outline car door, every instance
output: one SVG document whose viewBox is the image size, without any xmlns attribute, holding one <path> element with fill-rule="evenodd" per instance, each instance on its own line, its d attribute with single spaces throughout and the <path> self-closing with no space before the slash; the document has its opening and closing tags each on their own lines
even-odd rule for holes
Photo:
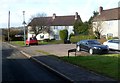
<svg viewBox="0 0 120 83">
<path fill-rule="evenodd" d="M 85 41 L 81 41 L 80 44 L 80 48 L 83 50 L 85 50 Z"/>
<path fill-rule="evenodd" d="M 112 45 L 113 49 L 118 50 L 119 48 L 118 44 L 119 46 L 119 44 L 118 40 L 113 40 L 113 44 Z"/>
<path fill-rule="evenodd" d="M 108 42 L 107 46 L 108 45 L 110 49 L 113 49 L 114 45 L 113 40 L 108 41 Z"/>
<path fill-rule="evenodd" d="M 85 42 L 82 42 L 81 48 L 82 46 L 83 50 L 88 51 L 89 47 L 88 49 L 89 46 L 87 41 L 83 41 Z"/>
<path fill-rule="evenodd" d="M 109 42 L 108 40 L 108 45 L 110 49 L 118 49 L 118 42 L 117 44 L 116 40 L 110 40 Z"/>
</svg>

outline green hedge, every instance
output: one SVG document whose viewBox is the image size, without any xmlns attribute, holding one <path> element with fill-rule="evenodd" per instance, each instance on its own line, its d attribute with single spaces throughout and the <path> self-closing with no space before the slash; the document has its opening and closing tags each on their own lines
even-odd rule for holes
<svg viewBox="0 0 120 83">
<path fill-rule="evenodd" d="M 60 30 L 60 37 L 62 41 L 67 40 L 68 36 L 68 30 L 66 29 L 62 30 Z"/>
<path fill-rule="evenodd" d="M 75 43 L 81 40 L 92 39 L 96 39 L 96 37 L 92 35 L 80 35 L 78 36 L 73 36 L 70 38 L 70 42 L 73 43 Z"/>
</svg>

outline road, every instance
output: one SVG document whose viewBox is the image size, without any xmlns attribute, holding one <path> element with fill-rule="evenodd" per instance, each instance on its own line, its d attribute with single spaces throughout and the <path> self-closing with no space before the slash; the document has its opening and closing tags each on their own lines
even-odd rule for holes
<svg viewBox="0 0 120 83">
<path fill-rule="evenodd" d="M 45 81 L 46 82 L 50 81 L 52 82 L 56 81 L 54 82 L 58 81 L 57 82 L 65 81 L 65 80 L 57 75 L 56 75 L 53 73 L 49 71 L 39 64 L 34 62 L 29 59 L 28 59 L 16 49 L 11 47 L 5 43 L 3 43 L 2 50 L 2 82 L 8 82 L 6 83 L 13 82 L 17 82 L 15 83 L 22 82 L 20 83 L 25 82 L 33 82 L 31 83 L 35 82 L 33 83 L 39 82 L 37 83 Z"/>
</svg>

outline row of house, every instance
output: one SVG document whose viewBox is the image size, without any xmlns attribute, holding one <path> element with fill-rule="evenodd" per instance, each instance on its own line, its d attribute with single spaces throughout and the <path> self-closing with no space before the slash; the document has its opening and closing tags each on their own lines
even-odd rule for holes
<svg viewBox="0 0 120 83">
<path fill-rule="evenodd" d="M 49 28 L 51 32 L 49 33 L 48 33 L 44 31 L 42 31 L 39 35 L 38 33 L 37 38 L 38 40 L 49 39 L 54 39 L 58 40 L 60 39 L 59 32 L 60 30 L 67 29 L 68 31 L 69 36 L 71 33 L 75 33 L 73 31 L 74 23 L 75 21 L 79 21 L 82 22 L 80 15 L 79 16 L 78 12 L 76 12 L 75 15 L 61 16 L 57 16 L 54 12 L 53 16 L 49 17 L 39 17 L 33 19 L 28 25 L 28 38 L 34 36 L 32 35 L 36 35 L 33 32 L 32 28 L 33 28 L 32 26 L 34 25 L 39 26 L 41 21 L 41 18 L 43 19 L 45 23 L 44 26 L 49 26 Z M 96 16 L 93 20 L 93 30 L 94 32 L 96 27 L 97 28 L 101 29 L 101 33 L 102 35 L 107 37 L 110 36 L 116 37 L 120 36 L 119 33 L 119 27 L 120 15 L 119 17 L 120 10 L 119 12 L 120 8 L 119 7 L 117 8 L 110 9 L 104 10 L 103 7 L 100 7 L 99 10 L 99 15 Z"/>
<path fill-rule="evenodd" d="M 54 12 L 53 16 L 49 17 L 38 17 L 33 19 L 28 25 L 28 38 L 34 36 L 32 35 L 36 35 L 33 33 L 32 27 L 33 29 L 32 25 L 33 27 L 34 25 L 39 27 L 41 21 L 42 23 L 44 20 L 44 26 L 48 26 L 49 30 L 50 28 L 50 33 L 45 32 L 47 31 L 42 31 L 41 33 L 36 36 L 38 40 L 49 39 L 53 39 L 60 40 L 59 31 L 65 29 L 69 30 L 68 31 L 68 35 L 71 35 L 69 34 L 74 33 L 73 30 L 74 22 L 77 21 L 81 21 L 82 22 L 80 15 L 79 16 L 77 12 L 76 11 L 75 15 L 61 16 L 57 16 Z"/>
<path fill-rule="evenodd" d="M 104 10 L 103 7 L 100 7 L 99 10 L 99 15 L 94 18 L 93 21 L 93 31 L 95 31 L 95 28 L 102 29 L 100 30 L 102 35 L 107 37 L 110 36 L 115 37 L 119 37 L 120 35 L 120 29 L 119 31 L 120 27 L 119 29 L 120 19 L 120 7 L 111 9 Z"/>
</svg>

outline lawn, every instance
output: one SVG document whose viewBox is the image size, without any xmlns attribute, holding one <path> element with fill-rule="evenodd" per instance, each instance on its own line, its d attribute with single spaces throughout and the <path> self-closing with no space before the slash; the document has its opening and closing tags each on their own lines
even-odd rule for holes
<svg viewBox="0 0 120 83">
<path fill-rule="evenodd" d="M 62 41 L 58 40 L 52 40 L 48 42 L 44 41 L 39 41 L 38 44 L 41 45 L 54 44 L 59 44 L 64 43 Z M 9 43 L 20 46 L 25 46 L 24 41 L 12 41 Z"/>
<path fill-rule="evenodd" d="M 46 42 L 48 41 L 39 41 L 39 45 L 40 45 L 43 44 L 41 45 L 48 44 L 60 44 L 64 42 L 60 40 L 49 40 L 51 41 Z"/>
<path fill-rule="evenodd" d="M 120 72 L 120 71 L 118 67 L 120 66 L 120 61 L 119 63 L 120 59 L 120 53 L 119 55 L 117 54 L 113 54 L 111 55 L 99 55 L 87 56 L 83 56 L 71 57 L 67 58 L 69 57 L 62 57 L 61 59 L 68 62 L 79 66 L 87 69 L 91 71 L 93 71 L 97 73 L 102 74 L 102 75 L 110 77 L 118 80 L 118 77 L 120 81 L 120 74 L 119 76 Z"/>
<path fill-rule="evenodd" d="M 10 41 L 10 43 L 18 46 L 25 46 L 25 45 L 24 41 Z"/>
</svg>

